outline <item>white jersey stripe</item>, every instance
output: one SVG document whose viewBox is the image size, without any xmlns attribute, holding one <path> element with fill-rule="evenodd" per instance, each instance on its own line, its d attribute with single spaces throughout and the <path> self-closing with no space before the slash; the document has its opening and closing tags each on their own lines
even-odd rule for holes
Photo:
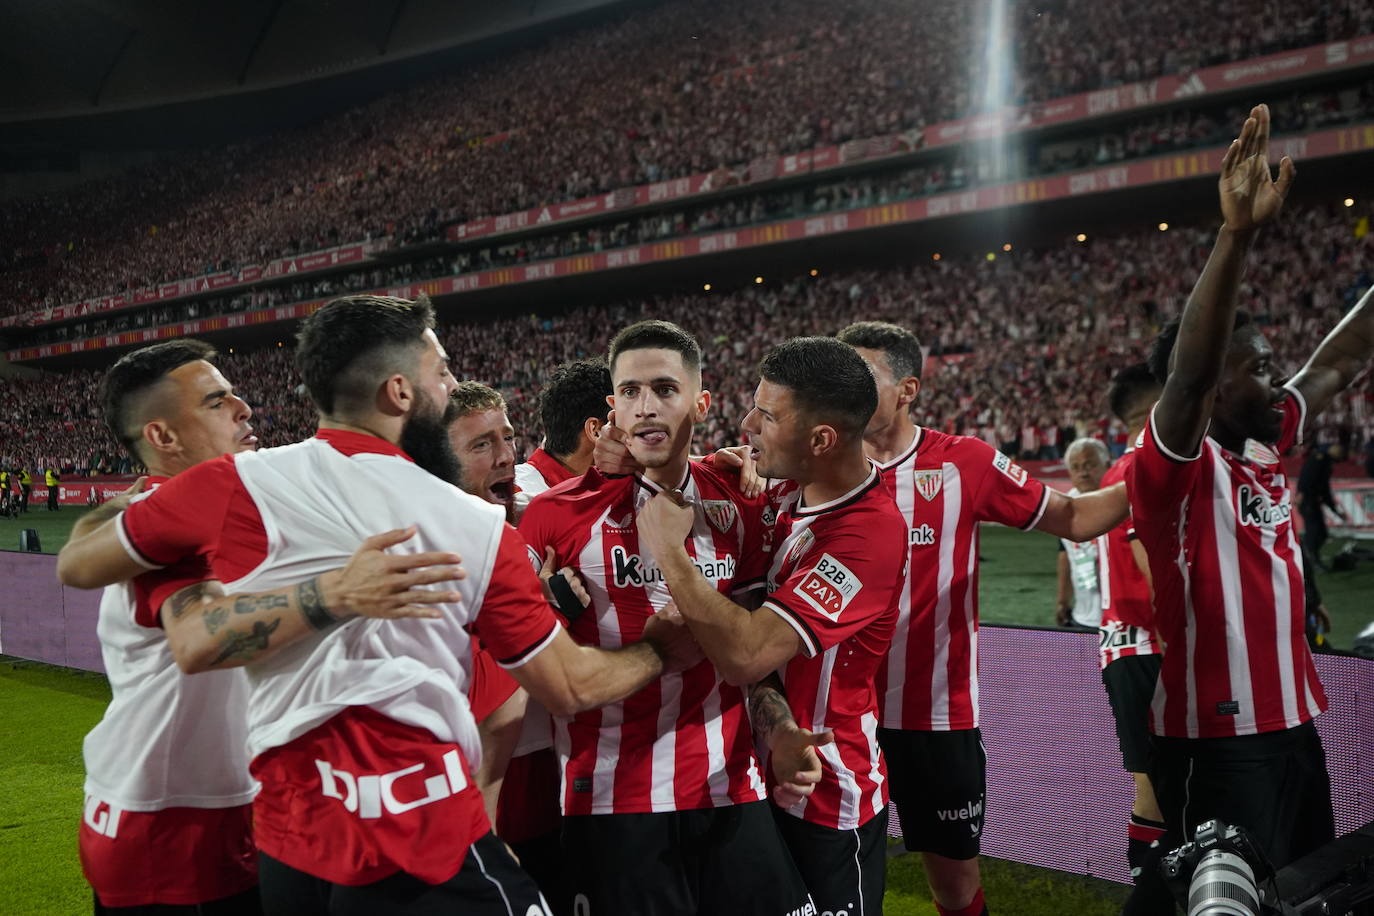
<svg viewBox="0 0 1374 916">
<path fill-rule="evenodd" d="M 592 778 L 592 810 L 610 811 L 614 809 L 614 784 L 615 768 L 619 761 L 620 730 L 624 719 L 623 702 L 616 702 L 600 709 L 601 725 L 597 743 L 597 755 Z M 614 603 L 610 598 L 609 584 L 603 575 L 589 574 L 585 571 L 607 569 L 611 566 L 602 555 L 604 543 L 601 538 L 591 537 L 579 557 L 579 569 L 583 570 L 589 588 L 605 596 L 606 612 L 597 617 L 598 645 L 608 649 L 619 648 L 622 644 L 618 613 Z M 566 728 L 560 725 L 558 748 L 564 773 L 571 753 L 571 745 Z M 593 530 L 597 532 L 609 516 L 612 508 L 608 507 L 597 519 Z M 598 605 L 594 598 L 593 608 Z"/>
<path fill-rule="evenodd" d="M 943 483 L 942 487 L 943 509 L 942 529 L 939 544 L 939 565 L 934 639 L 935 657 L 932 672 L 932 725 L 938 728 L 947 728 L 950 721 L 950 687 L 948 673 L 950 646 L 949 632 L 950 620 L 950 593 L 954 572 L 954 552 L 956 545 L 958 528 L 963 507 L 961 475 L 957 466 L 947 462 L 942 467 Z"/>
<path fill-rule="evenodd" d="M 1234 720 L 1238 734 L 1253 731 L 1255 723 L 1248 645 L 1243 609 L 1244 598 L 1241 591 L 1241 566 L 1237 548 L 1236 509 L 1230 478 L 1224 474 L 1213 473 L 1213 519 L 1216 533 L 1215 548 L 1219 553 L 1220 583 L 1223 599 L 1228 670 L 1231 692 L 1230 699 L 1239 704 L 1239 711 Z M 1209 438 L 1204 446 L 1215 451 L 1220 447 Z M 1213 457 L 1212 468 L 1224 463 L 1219 454 Z"/>
<path fill-rule="evenodd" d="M 869 747 L 869 779 L 874 787 L 871 798 L 872 812 L 875 816 L 883 812 L 884 804 L 882 785 L 885 780 L 882 771 L 880 750 L 876 734 L 878 719 L 876 713 L 865 713 L 861 720 L 862 731 L 868 741 Z"/>
<path fill-rule="evenodd" d="M 902 587 L 898 601 L 898 617 L 888 658 L 894 662 L 887 667 L 884 699 L 882 707 L 889 722 L 900 723 L 902 715 L 905 685 L 907 673 L 905 662 L 907 658 L 912 606 L 911 587 Z M 910 528 L 916 528 L 916 491 L 914 474 L 897 474 L 895 495 L 898 510 Z"/>
<path fill-rule="evenodd" d="M 964 615 L 968 634 L 970 674 L 969 675 L 969 690 L 974 719 L 974 727 L 978 727 L 980 691 L 978 673 L 979 656 L 978 651 L 978 632 L 976 616 L 976 589 L 970 588 L 965 591 Z M 980 536 L 979 528 L 975 527 L 968 551 L 966 577 L 969 582 L 976 582 L 976 572 L 979 552 Z M 1050 491 L 1046 487 L 1046 495 Z"/>
</svg>

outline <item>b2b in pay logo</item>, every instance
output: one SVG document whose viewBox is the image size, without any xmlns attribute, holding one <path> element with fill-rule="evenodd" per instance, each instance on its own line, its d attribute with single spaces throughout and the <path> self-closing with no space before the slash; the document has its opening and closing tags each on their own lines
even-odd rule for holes
<svg viewBox="0 0 1374 916">
<path fill-rule="evenodd" d="M 836 621 L 862 587 L 862 581 L 842 563 L 826 552 L 802 581 L 798 591 L 802 598 L 830 620 Z"/>
</svg>

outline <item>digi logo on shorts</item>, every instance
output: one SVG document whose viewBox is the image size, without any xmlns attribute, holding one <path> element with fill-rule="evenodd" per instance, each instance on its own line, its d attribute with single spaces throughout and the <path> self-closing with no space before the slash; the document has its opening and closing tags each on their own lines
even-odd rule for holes
<svg viewBox="0 0 1374 916">
<path fill-rule="evenodd" d="M 385 774 L 360 776 L 334 767 L 326 761 L 315 759 L 321 780 L 321 792 L 326 797 L 340 800 L 347 811 L 364 819 L 379 818 L 383 812 L 394 815 L 437 802 L 462 792 L 469 784 L 456 748 L 443 754 L 444 771 L 422 778 L 424 794 L 406 801 L 398 800 L 396 790 L 398 781 L 424 770 L 426 764 L 420 763 Z M 404 794 L 413 797 L 416 793 L 415 779 L 409 779 Z"/>
<path fill-rule="evenodd" d="M 798 594 L 830 620 L 835 621 L 862 587 L 862 583 L 854 573 L 828 553 L 824 553 L 800 584 Z"/>
</svg>

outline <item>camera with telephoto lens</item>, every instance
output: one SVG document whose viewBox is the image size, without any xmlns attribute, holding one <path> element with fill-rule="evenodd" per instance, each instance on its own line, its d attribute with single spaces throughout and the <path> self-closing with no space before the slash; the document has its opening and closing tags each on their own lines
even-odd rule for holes
<svg viewBox="0 0 1374 916">
<path fill-rule="evenodd" d="M 1263 853 L 1242 828 L 1229 826 L 1215 819 L 1198 826 L 1193 840 L 1166 855 L 1160 865 L 1165 880 L 1178 902 L 1189 916 L 1268 916 L 1285 912 L 1282 906 L 1266 900 L 1259 887 L 1274 878 L 1274 870 Z"/>
</svg>

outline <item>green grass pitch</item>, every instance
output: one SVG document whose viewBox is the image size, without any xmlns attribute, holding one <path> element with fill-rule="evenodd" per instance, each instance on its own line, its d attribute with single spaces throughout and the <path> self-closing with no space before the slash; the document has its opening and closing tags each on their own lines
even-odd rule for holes
<svg viewBox="0 0 1374 916">
<path fill-rule="evenodd" d="M 4 888 L 2 911 L 7 914 L 74 914 L 91 912 L 90 892 L 81 875 L 76 852 L 76 831 L 82 803 L 81 738 L 98 720 L 110 695 L 104 677 L 0 657 L 0 782 L 7 790 L 0 794 L 0 888 Z M 1050 537 L 988 526 L 983 531 L 980 594 L 986 623 L 1052 624 L 1057 543 Z M 1127 889 L 1111 883 L 1009 862 L 984 859 L 984 880 L 990 911 L 1021 916 L 1049 916 L 1071 912 L 1079 916 L 1118 914 Z M 1345 648 L 1371 617 L 1365 597 L 1374 586 L 1374 567 L 1362 567 L 1353 572 L 1323 574 L 1319 582 L 1333 620 L 1332 643 Z M 884 912 L 891 916 L 932 916 L 935 912 L 917 855 L 890 857 Z M 19 528 L 37 527 L 46 552 L 57 550 L 83 509 L 64 509 L 59 513 L 33 512 L 18 521 L 0 520 L 0 547 L 17 546 Z"/>
</svg>

